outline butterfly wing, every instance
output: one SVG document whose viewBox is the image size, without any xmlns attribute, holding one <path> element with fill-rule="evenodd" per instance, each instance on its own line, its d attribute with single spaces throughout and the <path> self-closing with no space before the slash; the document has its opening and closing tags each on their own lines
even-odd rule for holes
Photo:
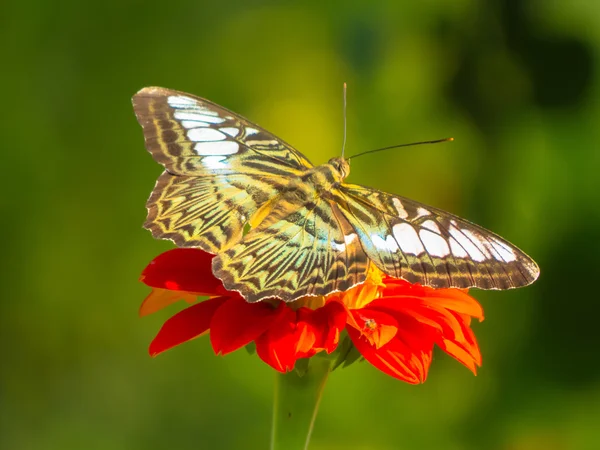
<svg viewBox="0 0 600 450">
<path fill-rule="evenodd" d="M 179 247 L 199 247 L 211 253 L 216 253 L 241 239 L 245 225 L 268 200 L 275 198 L 283 185 L 278 177 L 262 177 L 258 179 L 252 176 L 243 174 L 219 174 L 211 176 L 194 176 L 174 175 L 167 171 L 161 174 L 147 203 L 148 215 L 144 226 L 151 231 L 154 237 L 173 240 Z"/>
<path fill-rule="evenodd" d="M 244 226 L 261 207 L 275 198 L 290 178 L 297 177 L 312 166 L 306 158 L 286 143 L 238 115 L 209 101 L 189 94 L 162 88 L 151 87 L 142 89 L 133 98 L 133 105 L 138 120 L 143 128 L 146 146 L 156 161 L 167 169 L 160 177 L 152 194 L 147 203 L 148 216 L 144 225 L 158 238 L 171 239 L 179 246 L 196 246 L 213 253 L 233 244 L 241 237 Z"/>
<path fill-rule="evenodd" d="M 306 295 L 325 295 L 337 291 L 344 291 L 355 285 L 365 281 L 368 268 L 369 260 L 362 248 L 354 230 L 335 203 L 319 197 L 313 202 L 298 202 L 293 192 L 280 200 L 273 211 L 259 226 L 248 233 L 240 243 L 217 255 L 213 260 L 213 273 L 222 280 L 227 290 L 238 290 L 248 302 L 254 302 L 266 297 L 276 296 L 285 301 L 292 301 Z"/>
<path fill-rule="evenodd" d="M 490 231 L 444 211 L 421 204 L 412 200 L 358 185 L 343 184 L 333 192 L 341 210 L 357 232 L 364 250 L 372 261 L 384 272 L 391 276 L 405 279 L 410 282 L 440 288 L 455 287 L 459 288 L 506 289 L 528 285 L 537 279 L 540 270 L 531 258 L 519 249 Z"/>
</svg>

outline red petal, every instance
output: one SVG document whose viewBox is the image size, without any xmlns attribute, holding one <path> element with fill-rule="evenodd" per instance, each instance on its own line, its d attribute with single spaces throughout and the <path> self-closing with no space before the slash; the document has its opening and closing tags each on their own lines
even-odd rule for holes
<svg viewBox="0 0 600 450">
<path fill-rule="evenodd" d="M 403 280 L 390 278 L 389 277 L 384 280 L 386 287 L 383 291 L 382 296 L 390 299 L 394 297 L 399 301 L 406 297 L 416 298 L 433 307 L 438 308 L 445 308 L 483 320 L 483 310 L 480 304 L 463 290 L 454 288 L 444 289 L 436 289 L 416 284 L 411 284 Z"/>
<path fill-rule="evenodd" d="M 297 340 L 295 351 L 296 353 L 296 357 L 310 357 L 317 353 L 317 351 L 323 349 L 316 343 L 324 341 L 325 326 L 319 326 L 324 324 L 317 323 L 314 313 L 316 311 L 306 307 L 302 307 L 296 310 L 297 319 L 295 331 L 295 335 Z"/>
<path fill-rule="evenodd" d="M 217 297 L 193 305 L 167 320 L 151 343 L 149 349 L 150 356 L 155 356 L 173 347 L 197 337 L 208 330 L 212 318 L 216 311 L 227 299 L 227 297 Z"/>
<path fill-rule="evenodd" d="M 478 344 L 472 329 L 468 326 L 460 315 L 456 313 L 450 312 L 455 318 L 460 329 L 460 333 L 456 333 L 453 337 L 445 335 L 440 338 L 436 343 L 447 353 L 469 368 L 476 375 L 476 367 L 481 366 L 482 360 Z"/>
<path fill-rule="evenodd" d="M 298 320 L 297 324 L 298 328 L 305 327 L 303 337 L 299 338 L 299 345 L 303 345 L 304 350 L 310 353 L 299 357 L 311 356 L 318 351 L 325 350 L 328 354 L 335 350 L 337 346 L 341 332 L 346 326 L 347 313 L 345 307 L 337 301 L 332 301 L 321 307 L 314 310 L 303 308 L 298 309 Z M 299 346 L 298 351 L 302 350 Z M 311 338 L 307 338 L 310 334 Z"/>
<path fill-rule="evenodd" d="M 152 288 L 152 292 L 147 296 L 140 307 L 139 312 L 140 317 L 142 317 L 153 313 L 167 306 L 180 300 L 183 300 L 189 303 L 194 303 L 197 299 L 197 294 L 190 293 L 183 291 L 174 291 L 158 288 Z"/>
<path fill-rule="evenodd" d="M 434 341 L 445 351 L 474 372 L 477 366 L 481 364 L 481 355 L 473 332 L 469 326 L 472 317 L 483 320 L 483 311 L 479 303 L 462 290 L 456 289 L 436 289 L 411 284 L 405 281 L 388 277 L 383 281 L 386 285 L 382 297 L 371 302 L 367 308 L 390 314 L 398 320 L 398 333 L 392 342 L 401 341 L 412 350 L 417 361 L 422 361 L 421 380 L 426 376 L 431 356 L 431 346 Z M 381 365 L 380 369 L 386 371 L 390 366 L 381 362 L 386 358 L 379 355 L 379 359 L 373 359 Z"/>
<path fill-rule="evenodd" d="M 446 339 L 442 339 L 441 341 L 437 342 L 438 346 L 445 352 L 454 358 L 472 371 L 476 376 L 477 366 L 479 365 L 468 352 L 459 346 L 455 343 L 451 341 Z"/>
<path fill-rule="evenodd" d="M 435 309 L 431 309 L 421 308 L 423 315 L 428 315 L 431 320 L 437 323 L 436 331 L 441 329 L 436 341 L 444 350 L 446 346 L 441 344 L 445 340 L 453 343 L 467 353 L 476 364 L 481 364 L 481 357 L 477 343 L 472 329 L 468 326 L 463 317 L 465 316 L 443 308 Z M 407 314 L 410 314 L 418 320 L 421 319 L 416 315 L 418 310 L 416 309 L 407 310 Z M 471 363 L 466 363 L 464 359 L 453 354 L 459 361 L 471 368 Z"/>
<path fill-rule="evenodd" d="M 324 340 L 320 344 L 329 355 L 331 353 L 336 349 L 339 342 L 340 335 L 346 325 L 347 313 L 345 308 L 339 302 L 331 302 L 318 310 L 315 317 L 320 318 L 320 314 L 326 314 L 327 316 L 328 332 L 323 336 Z"/>
<path fill-rule="evenodd" d="M 256 348 L 258 356 L 265 362 L 275 369 L 281 372 L 286 372 L 292 370 L 298 357 L 297 352 L 298 341 L 299 337 L 296 333 L 296 324 L 297 316 L 296 312 L 282 302 L 280 306 L 282 313 L 266 332 L 256 339 Z"/>
<path fill-rule="evenodd" d="M 470 320 L 465 320 L 468 316 L 452 311 L 421 298 L 401 296 L 399 297 L 383 297 L 370 303 L 369 308 L 375 309 L 381 311 L 394 315 L 399 314 L 404 314 L 412 316 L 423 323 L 429 325 L 450 337 L 463 334 L 462 328 L 463 324 L 468 324 Z"/>
<path fill-rule="evenodd" d="M 215 353 L 225 355 L 246 345 L 253 341 L 266 331 L 281 314 L 281 308 L 275 308 L 270 304 L 265 302 L 249 303 L 238 295 L 232 297 L 215 313 L 210 324 L 211 331 L 210 336 L 213 349 Z"/>
<path fill-rule="evenodd" d="M 411 349 L 416 359 L 415 361 L 419 361 L 420 377 L 421 382 L 425 382 L 431 360 L 432 350 L 435 342 L 439 335 L 438 331 L 417 321 L 414 317 L 407 315 L 397 317 L 398 325 L 398 332 L 395 339 L 403 342 L 407 347 Z"/>
<path fill-rule="evenodd" d="M 381 298 L 372 302 L 369 307 L 389 313 L 398 318 L 403 315 L 410 316 L 429 329 L 431 333 L 430 337 L 445 351 L 474 372 L 477 365 L 481 365 L 481 355 L 473 332 L 469 325 L 470 317 L 436 305 L 432 300 L 428 302 L 417 298 L 401 296 L 402 297 L 389 297 Z M 399 330 L 406 330 L 406 326 L 399 326 Z"/>
<path fill-rule="evenodd" d="M 412 317 L 421 323 L 430 327 L 436 330 L 440 333 L 450 333 L 454 335 L 453 327 L 447 322 L 457 325 L 456 328 L 460 333 L 460 327 L 455 322 L 454 316 L 448 311 L 442 308 L 439 309 L 426 306 L 420 298 L 402 296 L 398 297 L 383 297 L 374 301 L 369 304 L 369 309 L 373 309 L 378 311 L 382 311 L 395 317 L 407 315 Z"/>
<path fill-rule="evenodd" d="M 172 290 L 193 292 L 199 295 L 223 295 L 227 293 L 222 284 L 212 273 L 212 255 L 199 249 L 191 248 L 176 248 L 163 253 L 152 260 L 142 273 L 140 280 L 148 286 Z"/>
<path fill-rule="evenodd" d="M 365 309 L 351 310 L 351 314 L 354 320 L 350 322 L 352 326 L 356 328 L 369 343 L 377 348 L 384 346 L 394 338 L 398 330 L 398 324 L 395 318 L 391 315 L 384 312 L 374 310 L 370 308 L 363 308 Z"/>
<path fill-rule="evenodd" d="M 428 305 L 437 308 L 442 308 L 477 318 L 481 321 L 484 320 L 484 314 L 483 309 L 479 303 L 472 297 L 458 289 L 440 289 L 435 291 L 422 300 Z"/>
<path fill-rule="evenodd" d="M 450 341 L 467 353 L 474 362 L 480 365 L 481 357 L 473 331 L 468 325 L 471 317 L 440 307 L 428 305 L 420 299 L 402 297 L 397 299 L 393 297 L 385 297 L 372 302 L 369 307 L 395 315 L 400 314 L 411 316 L 422 324 L 427 326 L 437 333 L 436 342 L 443 348 L 455 348 L 441 343 L 445 341 Z M 454 355 L 458 360 L 471 368 L 471 363 L 466 363 L 464 358 Z"/>
<path fill-rule="evenodd" d="M 416 384 L 425 380 L 427 368 L 431 357 L 430 353 L 424 357 L 421 355 L 415 355 L 414 351 L 399 339 L 393 339 L 384 346 L 378 349 L 368 343 L 368 342 L 355 328 L 348 328 L 349 335 L 358 351 L 362 354 L 363 357 L 378 369 L 391 376 L 412 384 Z"/>
<path fill-rule="evenodd" d="M 441 334 L 444 331 L 442 325 L 440 325 L 438 317 L 440 315 L 437 311 L 422 305 L 421 301 L 417 299 L 402 297 L 402 301 L 397 301 L 394 299 L 387 301 L 391 298 L 387 297 L 375 301 L 370 304 L 369 307 L 380 311 L 383 311 L 393 316 L 399 315 L 409 315 L 424 325 L 426 325 L 436 330 Z"/>
</svg>

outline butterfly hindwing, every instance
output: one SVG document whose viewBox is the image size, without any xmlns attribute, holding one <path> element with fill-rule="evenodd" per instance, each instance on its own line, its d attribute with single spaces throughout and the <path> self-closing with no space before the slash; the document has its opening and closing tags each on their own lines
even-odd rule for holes
<svg viewBox="0 0 600 450">
<path fill-rule="evenodd" d="M 216 253 L 239 240 L 244 226 L 261 206 L 274 199 L 290 177 L 296 177 L 312 165 L 304 156 L 276 137 L 238 115 L 207 100 L 177 91 L 152 87 L 143 89 L 133 97 L 134 110 L 143 129 L 147 148 L 157 162 L 161 163 L 166 170 L 160 178 L 147 204 L 148 216 L 144 225 L 158 238 L 171 239 L 179 246 L 197 246 L 209 252 Z"/>
<path fill-rule="evenodd" d="M 478 287 L 484 289 L 507 289 L 528 285 L 538 277 L 539 270 L 534 261 L 518 248 L 488 230 L 448 213 L 411 200 L 358 185 L 343 184 L 334 192 L 341 209 L 355 229 L 368 256 L 381 270 L 391 276 L 438 288 L 454 287 L 463 288 Z"/>
<path fill-rule="evenodd" d="M 261 206 L 276 196 L 281 186 L 279 178 L 265 176 L 258 180 L 246 175 L 239 174 L 204 176 L 205 177 L 174 175 L 166 171 L 160 176 L 147 204 L 148 216 L 144 225 L 156 238 L 171 239 L 180 247 L 199 247 L 211 253 L 216 253 L 241 239 L 244 226 L 253 216 Z"/>
<path fill-rule="evenodd" d="M 369 262 L 352 227 L 336 205 L 321 197 L 310 203 L 299 204 L 292 194 L 279 199 L 276 207 L 258 227 L 250 231 L 239 244 L 217 255 L 213 261 L 213 271 L 217 277 L 221 278 L 226 288 L 240 291 L 247 301 L 253 302 L 265 297 L 276 296 L 288 301 L 307 295 L 325 295 L 338 291 L 343 291 L 365 281 Z"/>
</svg>

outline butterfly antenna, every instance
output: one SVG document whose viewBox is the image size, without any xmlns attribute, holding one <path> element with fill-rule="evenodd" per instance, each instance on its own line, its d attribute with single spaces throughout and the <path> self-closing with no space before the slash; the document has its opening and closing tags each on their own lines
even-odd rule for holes
<svg viewBox="0 0 600 450">
<path fill-rule="evenodd" d="M 455 140 L 452 137 L 451 138 L 437 139 L 439 140 L 424 141 L 406 144 L 397 145 L 366 151 L 349 157 L 348 160 L 364 155 L 377 152 L 396 148 L 412 146 L 428 144 L 433 144 Z"/>
<path fill-rule="evenodd" d="M 348 83 L 344 82 L 343 87 L 343 136 L 342 155 L 342 159 L 344 158 L 344 154 L 345 150 L 347 134 L 347 84 Z"/>
</svg>

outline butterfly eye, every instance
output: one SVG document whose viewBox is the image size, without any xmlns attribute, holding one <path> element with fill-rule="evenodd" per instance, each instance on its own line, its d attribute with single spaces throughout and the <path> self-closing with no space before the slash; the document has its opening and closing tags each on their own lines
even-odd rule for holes
<svg viewBox="0 0 600 450">
<path fill-rule="evenodd" d="M 341 172 L 342 168 L 342 166 L 340 160 L 336 158 L 333 158 L 329 160 L 329 164 L 330 164 L 339 172 Z"/>
</svg>

